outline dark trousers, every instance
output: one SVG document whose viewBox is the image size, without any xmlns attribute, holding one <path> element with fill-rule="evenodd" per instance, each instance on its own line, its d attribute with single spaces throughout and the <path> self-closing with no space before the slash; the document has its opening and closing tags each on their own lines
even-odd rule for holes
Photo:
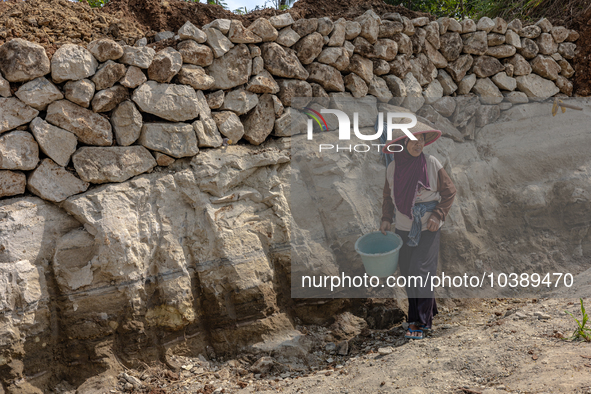
<svg viewBox="0 0 591 394">
<path fill-rule="evenodd" d="M 433 316 L 438 315 L 437 307 L 433 292 L 430 287 L 430 277 L 436 275 L 437 267 L 440 236 L 440 229 L 435 232 L 428 231 L 422 231 L 419 243 L 416 247 L 411 247 L 407 245 L 408 237 L 409 232 L 396 229 L 395 233 L 402 237 L 403 245 L 399 253 L 399 271 L 401 275 L 407 278 L 406 290 L 409 303 L 408 316 L 408 322 L 415 322 L 418 324 L 424 324 L 426 327 L 431 328 Z M 421 277 L 424 285 L 420 286 L 420 280 L 414 280 L 409 277 Z"/>
</svg>

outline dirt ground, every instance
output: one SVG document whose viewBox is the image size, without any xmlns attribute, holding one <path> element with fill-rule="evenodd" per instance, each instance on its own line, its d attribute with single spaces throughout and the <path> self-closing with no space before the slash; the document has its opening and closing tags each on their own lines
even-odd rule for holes
<svg viewBox="0 0 591 394">
<path fill-rule="evenodd" d="M 342 356 L 335 354 L 330 344 L 323 339 L 331 333 L 322 327 L 309 327 L 303 331 L 316 344 L 309 357 L 318 360 L 316 367 L 299 363 L 287 355 L 273 358 L 264 373 L 255 367 L 257 358 L 244 357 L 224 362 L 209 362 L 204 359 L 180 357 L 174 358 L 180 367 L 178 374 L 155 367 L 140 370 L 127 370 L 126 375 L 135 382 L 141 382 L 142 389 L 134 389 L 123 374 L 114 387 L 102 387 L 113 393 L 123 392 L 150 393 L 228 393 L 245 394 L 254 392 L 265 393 L 409 393 L 413 394 L 440 393 L 500 394 L 505 393 L 591 393 L 591 342 L 562 340 L 571 335 L 576 325 L 567 311 L 580 318 L 581 313 L 578 299 L 503 299 L 447 301 L 441 312 L 435 319 L 433 329 L 423 340 L 405 340 L 403 323 L 386 330 L 366 330 L 349 341 L 349 354 Z"/>
</svg>

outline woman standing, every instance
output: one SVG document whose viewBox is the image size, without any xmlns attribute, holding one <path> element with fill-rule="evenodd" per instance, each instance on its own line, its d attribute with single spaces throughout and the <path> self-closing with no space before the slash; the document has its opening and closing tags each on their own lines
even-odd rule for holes
<svg viewBox="0 0 591 394">
<path fill-rule="evenodd" d="M 417 141 L 411 140 L 402 132 L 383 147 L 383 153 L 394 154 L 394 159 L 387 167 L 383 196 L 381 232 L 390 231 L 395 212 L 395 232 L 403 239 L 403 245 L 399 253 L 399 273 L 407 278 L 406 290 L 409 304 L 408 317 L 409 326 L 405 338 L 422 339 L 424 330 L 431 329 L 433 316 L 438 313 L 433 291 L 427 283 L 428 277 L 436 275 L 440 235 L 440 229 L 452 205 L 456 192 L 455 186 L 439 161 L 433 156 L 423 153 L 423 148 L 437 140 L 441 135 L 440 131 L 431 129 L 419 122 L 410 132 L 417 137 Z M 408 281 L 409 277 L 421 277 L 424 287 L 418 282 Z M 397 142 L 399 146 L 389 147 Z"/>
</svg>

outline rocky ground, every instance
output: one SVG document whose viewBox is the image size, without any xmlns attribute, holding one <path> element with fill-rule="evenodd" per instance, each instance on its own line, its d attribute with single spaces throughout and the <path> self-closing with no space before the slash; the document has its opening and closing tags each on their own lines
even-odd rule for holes
<svg viewBox="0 0 591 394">
<path fill-rule="evenodd" d="M 204 357 L 192 358 L 171 356 L 170 363 L 178 372 L 159 366 L 153 366 L 140 370 L 126 370 L 99 392 L 172 393 L 297 393 L 483 393 L 591 393 L 591 343 L 567 340 L 577 325 L 567 311 L 580 319 L 581 313 L 577 299 L 491 299 L 457 301 L 446 300 L 441 312 L 435 319 L 434 328 L 425 339 L 412 341 L 404 339 L 404 322 L 386 330 L 370 330 L 366 328 L 345 344 L 325 341 L 332 333 L 323 327 L 299 327 L 314 344 L 308 356 L 299 359 L 286 357 L 248 356 L 226 361 L 209 361 Z M 59 386 L 57 392 L 69 391 L 65 383 Z"/>
</svg>

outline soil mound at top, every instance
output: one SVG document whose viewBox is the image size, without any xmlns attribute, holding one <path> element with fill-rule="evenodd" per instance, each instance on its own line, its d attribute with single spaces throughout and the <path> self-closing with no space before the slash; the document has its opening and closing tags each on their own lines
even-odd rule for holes
<svg viewBox="0 0 591 394">
<path fill-rule="evenodd" d="M 296 2 L 292 8 L 287 11 L 280 11 L 270 8 L 254 11 L 244 15 L 239 15 L 215 5 L 189 2 L 178 0 L 162 0 L 151 2 L 146 2 L 142 0 L 112 0 L 105 6 L 104 11 L 108 13 L 120 13 L 154 31 L 176 31 L 188 20 L 200 27 L 216 19 L 233 19 L 242 21 L 244 26 L 248 26 L 255 20 L 261 17 L 266 18 L 288 12 L 297 20 L 301 18 L 330 17 L 333 21 L 341 18 L 352 19 L 362 14 L 369 9 L 373 9 L 379 16 L 389 12 L 397 12 L 410 18 L 421 16 L 427 16 L 434 19 L 430 14 L 415 12 L 402 7 L 389 5 L 380 0 L 301 0 Z"/>
<path fill-rule="evenodd" d="M 44 1 L 38 0 L 29 0 L 25 1 L 0 2 L 0 45 L 13 38 L 21 38 L 45 46 L 49 57 L 64 43 L 84 44 L 96 39 L 108 37 L 117 40 L 123 40 L 132 45 L 138 39 L 145 35 L 145 28 L 135 20 L 127 18 L 121 13 L 109 14 L 100 9 L 93 9 L 86 3 L 63 0 Z"/>
</svg>

